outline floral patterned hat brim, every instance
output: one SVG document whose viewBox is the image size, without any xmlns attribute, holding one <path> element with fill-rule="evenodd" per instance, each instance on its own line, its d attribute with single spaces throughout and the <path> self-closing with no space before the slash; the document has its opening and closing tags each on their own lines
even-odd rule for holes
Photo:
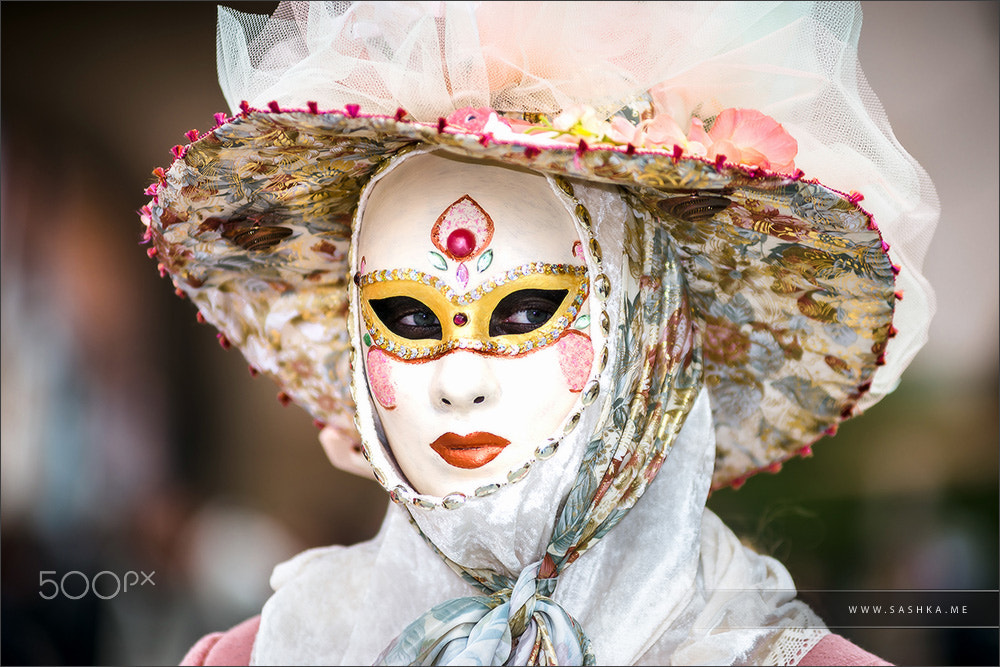
<svg viewBox="0 0 1000 667">
<path fill-rule="evenodd" d="M 626 146 L 550 143 L 451 126 L 443 120 L 435 125 L 347 112 L 285 111 L 275 108 L 268 112 L 248 109 L 201 137 L 192 131 L 189 145 L 175 148 L 176 160 L 147 191 L 154 198 L 142 211 L 152 256 L 199 310 L 199 316 L 219 329 L 220 342 L 240 348 L 254 369 L 272 377 L 281 388 L 280 398 L 298 403 L 322 423 L 349 404 L 350 346 L 346 328 L 348 263 L 352 218 L 361 189 L 378 168 L 399 152 L 418 145 L 584 180 L 617 184 L 640 220 L 669 227 L 685 268 L 692 309 L 704 345 L 705 383 L 711 393 L 717 436 L 717 458 L 712 488 L 737 485 L 754 472 L 777 469 L 789 457 L 809 454 L 811 444 L 852 415 L 858 399 L 868 391 L 892 330 L 896 272 L 878 230 L 857 200 L 810 180 L 683 154 L 681 150 L 642 149 Z"/>
</svg>

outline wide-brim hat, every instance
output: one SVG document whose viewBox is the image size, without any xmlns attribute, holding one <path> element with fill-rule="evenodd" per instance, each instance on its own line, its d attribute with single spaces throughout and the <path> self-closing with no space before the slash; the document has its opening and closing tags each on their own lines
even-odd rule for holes
<svg viewBox="0 0 1000 667">
<path fill-rule="evenodd" d="M 436 120 L 417 121 L 402 107 L 394 113 L 369 113 L 357 103 L 326 110 L 311 102 L 297 109 L 274 102 L 261 109 L 245 104 L 234 118 L 217 113 L 215 127 L 206 133 L 188 132 L 188 143 L 174 148 L 176 159 L 147 191 L 154 199 L 142 210 L 152 257 L 219 333 L 222 344 L 239 347 L 253 368 L 278 382 L 281 399 L 294 401 L 323 423 L 350 407 L 350 344 L 346 327 L 349 247 L 359 195 L 373 175 L 400 153 L 419 147 L 582 181 L 615 185 L 640 219 L 665 226 L 676 243 L 704 356 L 704 383 L 711 395 L 718 447 L 713 488 L 737 484 L 757 470 L 776 470 L 789 457 L 808 454 L 813 443 L 882 396 L 891 387 L 923 339 L 924 321 L 896 358 L 886 352 L 897 331 L 893 318 L 902 294 L 897 282 L 900 266 L 858 191 L 840 191 L 789 165 L 791 159 L 770 160 L 747 149 L 734 158 L 739 131 L 728 133 L 727 155 L 706 149 L 707 132 L 734 117 L 758 123 L 762 114 L 741 108 L 702 113 L 680 143 L 632 140 L 584 108 L 566 114 L 496 113 L 487 108 L 459 109 Z M 649 125 L 650 96 L 616 114 L 628 132 Z M 893 376 L 871 391 L 888 359 Z M 764 118 L 770 129 L 782 120 Z"/>
<path fill-rule="evenodd" d="M 628 201 L 671 231 L 685 268 L 693 315 L 702 338 L 706 383 L 713 398 L 719 452 L 714 484 L 720 487 L 800 452 L 852 414 L 884 360 L 896 300 L 895 271 L 880 232 L 854 196 L 840 193 L 811 180 L 654 149 L 565 143 L 543 147 L 529 135 L 500 139 L 484 131 L 361 114 L 356 110 L 247 110 L 184 147 L 157 187 L 147 216 L 155 258 L 226 340 L 242 350 L 253 367 L 275 378 L 284 393 L 320 421 L 329 421 L 346 398 L 348 342 L 345 335 L 347 260 L 353 214 L 362 188 L 380 167 L 402 151 L 419 146 L 571 178 L 617 185 L 630 195 Z"/>
</svg>

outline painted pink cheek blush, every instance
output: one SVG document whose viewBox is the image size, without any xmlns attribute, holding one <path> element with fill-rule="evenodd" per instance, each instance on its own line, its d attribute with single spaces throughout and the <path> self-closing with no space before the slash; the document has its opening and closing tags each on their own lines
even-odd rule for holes
<svg viewBox="0 0 1000 667">
<path fill-rule="evenodd" d="M 396 407 L 395 388 L 391 376 L 391 366 L 392 362 L 389 356 L 379 348 L 373 347 L 368 350 L 366 361 L 366 370 L 369 386 L 373 395 L 380 405 L 388 410 Z"/>
<path fill-rule="evenodd" d="M 594 356 L 593 346 L 590 338 L 583 333 L 571 330 L 556 343 L 561 370 L 572 392 L 581 392 L 589 376 Z"/>
</svg>

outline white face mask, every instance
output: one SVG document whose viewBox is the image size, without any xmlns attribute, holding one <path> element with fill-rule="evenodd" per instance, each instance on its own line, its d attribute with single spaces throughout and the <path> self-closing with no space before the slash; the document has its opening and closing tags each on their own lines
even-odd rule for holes
<svg viewBox="0 0 1000 667">
<path fill-rule="evenodd" d="M 507 473 L 527 461 L 568 416 L 589 377 L 594 357 L 587 302 L 589 283 L 582 247 L 570 212 L 542 175 L 427 154 L 409 157 L 373 186 L 362 216 L 356 255 L 365 377 L 393 457 L 413 488 L 420 493 L 441 497 L 454 492 L 469 494 L 483 485 L 507 479 Z"/>
</svg>

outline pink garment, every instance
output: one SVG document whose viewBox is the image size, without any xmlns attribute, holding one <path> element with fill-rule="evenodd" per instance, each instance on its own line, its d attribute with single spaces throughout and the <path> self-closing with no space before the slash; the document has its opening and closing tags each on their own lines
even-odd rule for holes
<svg viewBox="0 0 1000 667">
<path fill-rule="evenodd" d="M 892 664 L 860 648 L 841 636 L 831 633 L 825 637 L 805 655 L 798 665 L 808 667 L 815 667 L 824 665 L 851 666 L 883 666 Z"/>
<path fill-rule="evenodd" d="M 249 665 L 252 648 L 260 622 L 260 616 L 256 616 L 224 632 L 215 632 L 200 639 L 187 653 L 180 664 L 187 666 Z M 891 664 L 855 645 L 840 635 L 829 634 L 804 656 L 798 664 L 805 667 L 828 666 L 883 666 Z"/>
<path fill-rule="evenodd" d="M 238 666 L 249 665 L 252 649 L 261 619 L 259 615 L 243 622 L 225 632 L 216 632 L 205 636 L 198 640 L 181 661 L 180 665 L 229 665 Z"/>
</svg>

